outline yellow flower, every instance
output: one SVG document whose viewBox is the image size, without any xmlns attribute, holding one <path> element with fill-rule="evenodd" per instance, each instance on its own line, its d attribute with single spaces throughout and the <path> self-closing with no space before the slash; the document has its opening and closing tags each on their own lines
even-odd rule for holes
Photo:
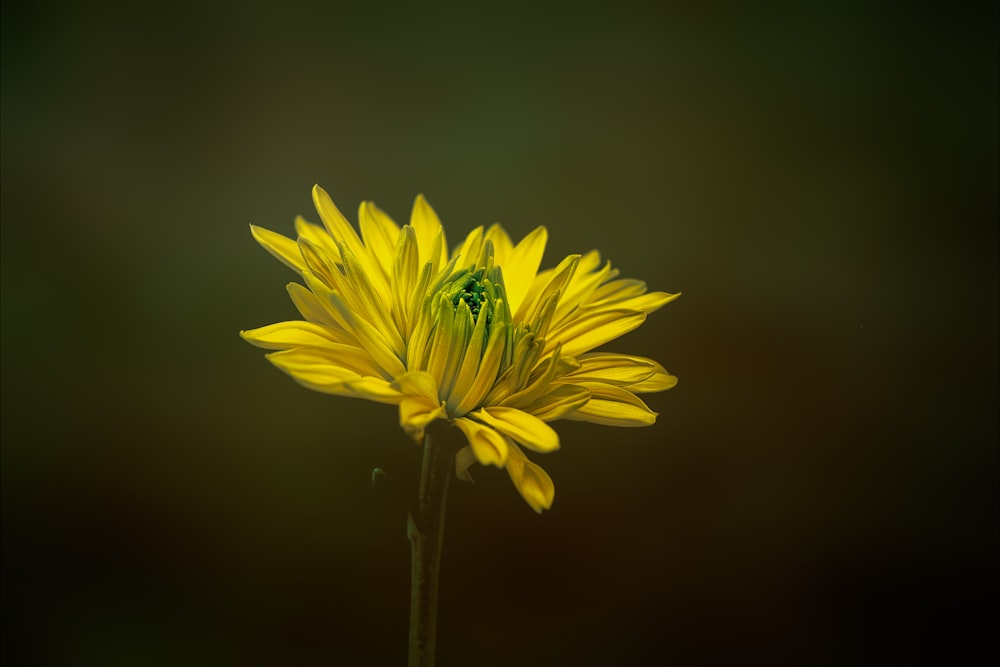
<svg viewBox="0 0 1000 667">
<path fill-rule="evenodd" d="M 263 247 L 301 276 L 305 285 L 290 282 L 286 288 L 303 319 L 240 332 L 249 343 L 271 350 L 268 359 L 304 386 L 322 392 L 398 405 L 401 427 L 419 443 L 429 422 L 446 419 L 461 430 L 469 443 L 456 455 L 456 472 L 466 480 L 472 462 L 505 468 L 521 495 L 537 513 L 551 506 L 555 489 L 548 474 L 525 456 L 520 446 L 542 454 L 560 448 L 559 436 L 546 422 L 565 418 L 616 426 L 652 425 L 657 417 L 636 394 L 670 389 L 678 381 L 657 362 L 641 357 L 591 350 L 638 327 L 650 313 L 679 295 L 646 291 L 645 282 L 623 279 L 595 252 L 568 256 L 554 268 L 539 271 L 548 231 L 540 226 L 515 245 L 500 225 L 476 228 L 449 254 L 440 220 L 422 195 L 416 198 L 409 224 L 401 227 L 369 201 L 359 208 L 360 237 L 323 189 L 315 185 L 312 196 L 323 227 L 296 218 L 297 241 L 252 225 L 252 234 Z"/>
</svg>

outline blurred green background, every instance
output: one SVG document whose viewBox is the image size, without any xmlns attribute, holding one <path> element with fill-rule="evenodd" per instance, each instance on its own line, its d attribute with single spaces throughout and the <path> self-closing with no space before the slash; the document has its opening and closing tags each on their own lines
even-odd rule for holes
<svg viewBox="0 0 1000 667">
<path fill-rule="evenodd" d="M 646 430 L 559 423 L 563 451 L 537 458 L 557 483 L 556 505 L 541 517 L 529 511 L 501 470 L 477 469 L 477 484 L 453 486 L 445 543 L 438 660 L 443 665 L 512 665 L 877 663 L 919 656 L 950 661 L 982 647 L 996 654 L 997 556 L 998 57 L 996 4 L 548 3 L 505 5 L 345 3 L 54 3 L 5 0 L 2 7 L 2 653 L 9 664 L 400 664 L 406 653 L 409 558 L 402 513 L 371 491 L 373 466 L 408 480 L 416 455 L 390 407 L 307 392 L 271 366 L 237 331 L 295 317 L 283 287 L 294 275 L 253 243 L 250 222 L 290 235 L 296 213 L 315 220 L 308 191 L 320 182 L 351 219 L 364 198 L 406 221 L 415 194 L 425 192 L 455 242 L 474 226 L 500 221 L 518 238 L 542 223 L 551 231 L 545 265 L 596 247 L 627 275 L 684 295 L 609 349 L 655 357 L 681 378 L 677 389 L 648 397 L 660 421 Z"/>
</svg>

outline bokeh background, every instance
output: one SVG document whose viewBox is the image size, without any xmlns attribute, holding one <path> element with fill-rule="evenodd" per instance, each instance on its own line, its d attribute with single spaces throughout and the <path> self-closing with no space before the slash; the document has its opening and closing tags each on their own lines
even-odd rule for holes
<svg viewBox="0 0 1000 667">
<path fill-rule="evenodd" d="M 555 506 L 536 517 L 499 470 L 478 469 L 477 484 L 453 486 L 445 542 L 439 651 L 441 665 L 763 664 L 878 664 L 919 657 L 950 661 L 996 649 L 997 571 L 998 50 L 996 4 L 748 3 L 528 3 L 516 5 L 345 2 L 59 3 L 4 0 L 2 11 L 2 654 L 5 664 L 388 664 L 405 661 L 409 559 L 402 510 L 370 488 L 371 468 L 382 465 L 404 487 L 416 458 L 390 407 L 307 392 L 269 365 L 237 332 L 295 316 L 283 286 L 294 276 L 252 242 L 249 223 L 290 234 L 296 213 L 313 219 L 309 188 L 322 183 L 350 217 L 365 198 L 405 221 L 416 193 L 426 193 L 455 241 L 476 225 L 500 221 L 518 238 L 540 224 L 551 231 L 545 264 L 596 247 L 627 275 L 684 295 L 610 348 L 658 358 L 681 379 L 677 389 L 648 397 L 660 421 L 646 430 L 561 423 L 562 452 L 537 458 L 557 482 Z"/>
</svg>

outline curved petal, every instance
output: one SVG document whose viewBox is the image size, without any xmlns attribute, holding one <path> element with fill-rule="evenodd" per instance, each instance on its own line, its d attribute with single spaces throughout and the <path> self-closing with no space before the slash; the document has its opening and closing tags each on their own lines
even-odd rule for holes
<svg viewBox="0 0 1000 667">
<path fill-rule="evenodd" d="M 326 256 L 339 260 L 340 256 L 340 251 L 336 241 L 324 227 L 308 221 L 301 216 L 296 216 L 295 223 L 295 229 L 300 240 L 305 239 L 314 246 L 320 248 Z"/>
<path fill-rule="evenodd" d="M 386 377 L 394 378 L 406 373 L 406 368 L 382 332 L 357 315 L 344 301 L 339 294 L 331 290 L 326 290 L 323 295 L 331 307 L 331 312 L 341 325 L 351 332 L 361 346 L 367 351 L 383 370 Z M 315 293 L 319 289 L 324 289 L 322 285 L 315 282 L 311 274 L 306 272 L 307 280 Z"/>
<path fill-rule="evenodd" d="M 530 406 L 539 398 L 551 390 L 550 384 L 578 367 L 578 363 L 574 359 L 561 356 L 559 343 L 556 348 L 548 360 L 539 362 L 528 378 L 528 383 L 524 388 L 502 399 L 501 404 L 507 406 L 527 410 L 526 406 Z"/>
<path fill-rule="evenodd" d="M 267 358 L 277 367 L 287 373 L 303 386 L 320 392 L 337 395 L 363 398 L 383 403 L 396 404 L 404 397 L 384 380 L 373 377 L 364 377 L 352 370 L 310 350 L 297 349 L 268 354 Z"/>
<path fill-rule="evenodd" d="M 359 207 L 358 219 L 362 238 L 366 247 L 376 266 L 381 269 L 383 277 L 388 280 L 395 255 L 396 244 L 400 228 L 393 220 L 372 202 L 363 202 Z"/>
<path fill-rule="evenodd" d="M 327 192 L 317 184 L 313 188 L 312 194 L 315 207 L 324 225 L 335 243 L 343 243 L 356 254 L 360 254 L 362 243 L 351 224 L 336 206 Z"/>
<path fill-rule="evenodd" d="M 567 381 L 580 382 L 602 382 L 619 386 L 633 385 L 647 380 L 655 374 L 657 364 L 653 360 L 642 357 L 607 352 L 585 353 L 578 358 L 579 368 L 573 371 L 566 376 Z"/>
<path fill-rule="evenodd" d="M 456 248 L 452 257 L 458 257 L 458 266 L 465 267 L 475 263 L 479 258 L 480 253 L 483 247 L 483 227 L 479 226 L 471 231 L 461 245 Z"/>
<path fill-rule="evenodd" d="M 505 265 L 513 249 L 513 245 L 508 234 L 499 223 L 494 223 L 485 231 L 485 239 L 491 241 L 494 247 L 494 256 L 496 265 L 501 266 Z"/>
<path fill-rule="evenodd" d="M 423 371 L 410 371 L 394 379 L 390 385 L 404 395 L 414 397 L 422 397 L 432 401 L 438 401 L 438 388 L 436 380 L 430 373 Z"/>
<path fill-rule="evenodd" d="M 411 333 L 413 317 L 410 308 L 412 298 L 416 292 L 418 275 L 419 257 L 415 233 L 411 226 L 405 225 L 400 231 L 397 236 L 390 278 L 390 287 L 393 299 L 392 311 L 400 331 L 405 337 Z"/>
<path fill-rule="evenodd" d="M 316 374 L 316 381 L 320 382 L 320 378 L 326 378 L 332 372 L 334 381 L 352 381 L 368 377 L 376 378 L 382 381 L 380 369 L 363 349 L 353 346 L 332 343 L 326 346 L 311 348 L 303 347 L 271 353 L 266 357 L 274 364 L 299 379 L 312 377 Z M 350 374 L 341 377 L 340 370 Z"/>
<path fill-rule="evenodd" d="M 456 414 L 465 414 L 479 404 L 495 384 L 498 372 L 506 350 L 507 326 L 494 324 L 489 334 L 489 338 L 481 358 L 478 370 L 467 392 L 459 402 L 456 408 Z"/>
<path fill-rule="evenodd" d="M 661 364 L 650 359 L 654 366 L 654 372 L 650 377 L 640 382 L 628 385 L 626 388 L 633 393 L 649 393 L 662 391 L 673 388 L 678 382 L 678 378 L 667 372 Z"/>
<path fill-rule="evenodd" d="M 533 283 L 543 256 L 547 241 L 547 228 L 540 226 L 524 237 L 510 252 L 501 265 L 503 272 L 509 307 L 512 313 L 516 313 Z"/>
<path fill-rule="evenodd" d="M 565 420 L 584 421 L 605 425 L 625 427 L 647 426 L 655 423 L 657 415 L 642 400 L 626 389 L 601 383 L 580 383 L 591 392 L 591 399 L 575 411 L 564 416 Z"/>
<path fill-rule="evenodd" d="M 509 453 L 505 468 L 517 490 L 533 510 L 538 513 L 550 508 L 554 499 L 554 485 L 550 477 L 542 468 L 531 462 L 515 444 L 509 442 Z"/>
<path fill-rule="evenodd" d="M 547 340 L 546 352 L 554 348 L 558 342 L 563 342 L 563 355 L 574 357 L 630 332 L 642 324 L 646 318 L 646 313 L 639 311 L 617 310 L 606 310 L 592 313 L 573 319 L 568 323 L 551 332 Z"/>
<path fill-rule="evenodd" d="M 576 310 L 586 304 L 593 292 L 617 272 L 611 268 L 610 262 L 606 262 L 603 268 L 597 269 L 600 265 L 600 255 L 595 249 L 582 256 L 576 272 L 561 294 L 559 305 L 553 319 L 557 324 L 562 322 Z"/>
<path fill-rule="evenodd" d="M 540 452 L 549 452 L 559 449 L 560 445 L 558 434 L 549 426 L 537 417 L 519 409 L 501 406 L 484 407 L 471 415 L 480 421 L 492 427 L 504 435 L 509 437 L 531 449 Z"/>
<path fill-rule="evenodd" d="M 403 397 L 385 380 L 374 377 L 363 377 L 357 380 L 352 380 L 345 383 L 344 388 L 348 393 L 344 394 L 384 403 L 393 404 L 398 404 Z"/>
<path fill-rule="evenodd" d="M 546 422 L 557 420 L 585 405 L 590 397 L 590 391 L 584 387 L 568 384 L 555 385 L 544 395 L 537 399 L 524 410 Z"/>
<path fill-rule="evenodd" d="M 292 269 L 301 274 L 305 266 L 296 241 L 275 232 L 254 225 L 250 225 L 252 236 L 263 248 Z"/>
<path fill-rule="evenodd" d="M 337 331 L 343 338 L 343 342 L 349 342 L 351 337 L 336 321 L 330 311 L 325 307 L 320 299 L 306 287 L 298 283 L 291 282 L 286 285 L 286 289 L 297 310 L 305 320 L 324 325 L 333 330 Z"/>
<path fill-rule="evenodd" d="M 502 468 L 508 457 L 509 448 L 504 438 L 494 429 L 467 418 L 459 418 L 453 422 L 463 433 L 468 441 L 472 452 L 479 463 L 483 465 L 491 465 Z"/>
<path fill-rule="evenodd" d="M 454 383 L 447 399 L 449 407 L 453 414 L 460 416 L 465 413 L 458 410 L 464 400 L 469 399 L 473 385 L 478 373 L 483 350 L 486 342 L 486 329 L 487 317 L 478 317 L 476 321 L 461 363 L 456 374 Z"/>
<path fill-rule="evenodd" d="M 431 262 L 435 268 L 443 266 L 447 263 L 447 245 L 443 229 L 436 213 L 421 193 L 415 200 L 411 215 L 411 226 L 415 229 L 420 256 L 420 264 Z"/>
<path fill-rule="evenodd" d="M 597 303 L 608 303 L 622 301 L 628 298 L 644 294 L 647 290 L 647 285 L 645 281 L 634 279 L 617 279 L 605 283 L 595 290 L 589 299 L 587 305 L 591 305 Z"/>
<path fill-rule="evenodd" d="M 648 314 L 660 308 L 681 296 L 681 293 L 669 293 L 657 291 L 635 296 L 625 299 L 598 303 L 593 304 L 597 307 L 607 306 L 619 309 L 624 309 L 641 311 Z"/>
<path fill-rule="evenodd" d="M 285 321 L 250 330 L 240 330 L 240 337 L 254 345 L 265 349 L 284 350 L 299 347 L 323 347 L 331 343 L 343 343 L 342 337 L 332 331 L 326 326 L 305 321 Z"/>
<path fill-rule="evenodd" d="M 576 254 L 567 256 L 553 269 L 542 272 L 536 275 L 522 302 L 516 311 L 512 309 L 515 321 L 531 324 L 537 320 L 543 308 L 552 296 L 563 291 L 573 278 L 582 256 Z"/>
<path fill-rule="evenodd" d="M 399 404 L 400 424 L 406 433 L 418 442 L 423 439 L 426 426 L 435 420 L 446 418 L 444 405 L 424 397 L 407 396 L 402 399 Z"/>
<path fill-rule="evenodd" d="M 268 360 L 281 370 L 287 373 L 297 380 L 319 386 L 333 386 L 352 380 L 358 379 L 362 376 L 355 371 L 333 361 L 316 350 L 303 350 L 299 349 L 272 353 L 267 355 Z"/>
</svg>

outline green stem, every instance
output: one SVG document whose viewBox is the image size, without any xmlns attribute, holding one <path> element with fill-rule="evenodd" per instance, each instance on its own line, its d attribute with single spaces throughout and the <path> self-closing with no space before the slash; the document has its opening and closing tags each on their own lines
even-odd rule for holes
<svg viewBox="0 0 1000 667">
<path fill-rule="evenodd" d="M 422 466 L 418 497 L 415 511 L 409 514 L 407 534 L 411 544 L 411 601 L 408 667 L 434 667 L 435 650 L 438 582 L 445 513 L 446 497 L 455 457 L 455 451 L 437 435 L 433 437 L 428 433 L 424 437 Z"/>
</svg>

